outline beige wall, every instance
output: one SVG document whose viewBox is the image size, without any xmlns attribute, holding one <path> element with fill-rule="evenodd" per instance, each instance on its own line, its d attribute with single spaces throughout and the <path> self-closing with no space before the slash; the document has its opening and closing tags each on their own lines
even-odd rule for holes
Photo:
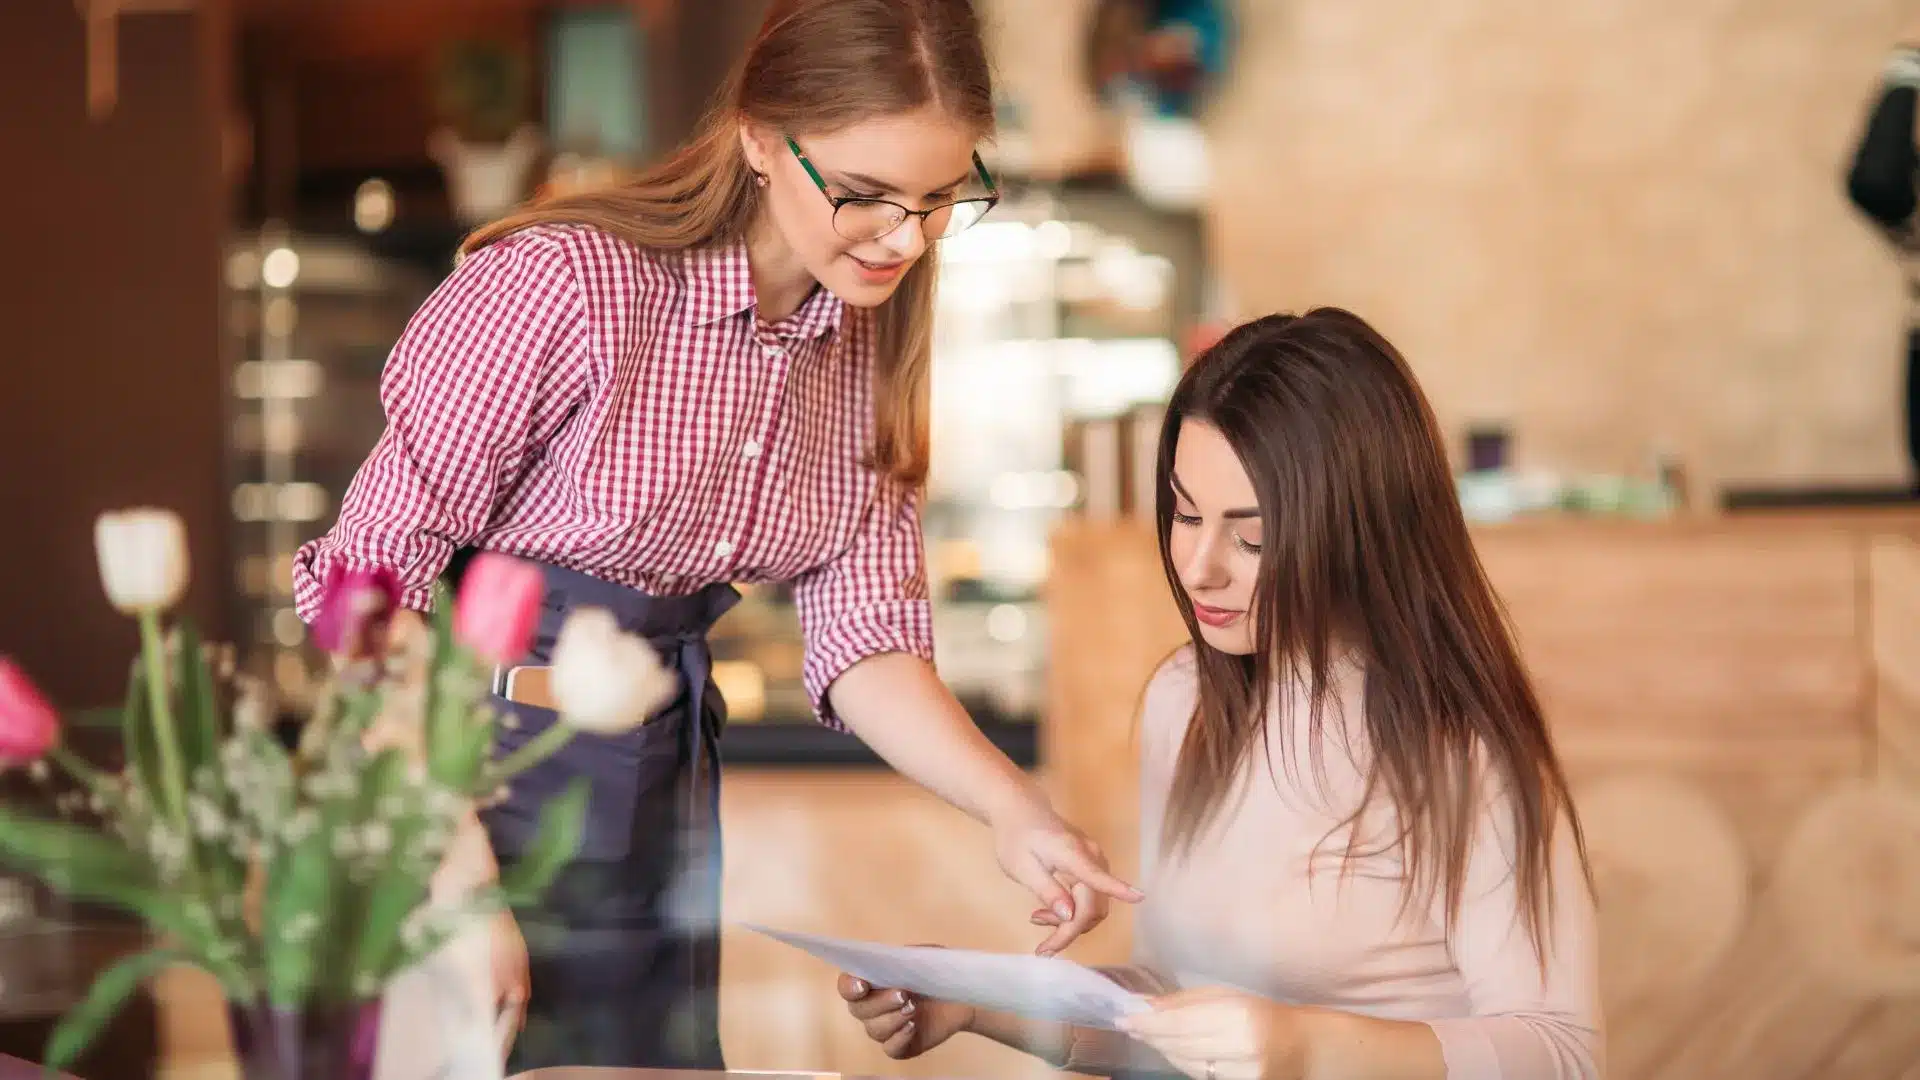
<svg viewBox="0 0 1920 1080">
<path fill-rule="evenodd" d="M 1711 0 L 1240 0 L 1243 33 L 1231 83 L 1209 119 L 1218 168 L 1210 237 L 1239 316 L 1326 303 L 1350 306 L 1377 323 L 1410 355 L 1451 434 L 1476 417 L 1511 418 L 1523 463 L 1578 469 L 1634 468 L 1656 440 L 1674 445 L 1698 475 L 1739 480 L 1894 480 L 1904 475 L 1900 420 L 1903 290 L 1897 264 L 1845 201 L 1841 176 L 1887 45 L 1916 9 L 1912 0 L 1807 0 L 1766 4 Z M 1076 67 L 1050 54 L 1064 44 L 1076 56 L 1089 0 L 997 0 L 1002 80 L 1025 98 L 1042 152 L 1055 161 L 1085 158 L 1098 129 Z"/>
</svg>

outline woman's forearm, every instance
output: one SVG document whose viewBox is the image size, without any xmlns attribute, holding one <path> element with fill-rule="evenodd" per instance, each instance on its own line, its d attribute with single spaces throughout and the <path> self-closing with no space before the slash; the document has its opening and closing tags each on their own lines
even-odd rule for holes
<svg viewBox="0 0 1920 1080">
<path fill-rule="evenodd" d="M 991 822 L 1003 808 L 1040 799 L 1039 787 L 985 736 L 939 677 L 931 664 L 908 653 L 887 653 L 861 660 L 833 682 L 828 698 L 843 723 L 894 769 L 982 823 Z"/>
<path fill-rule="evenodd" d="M 1075 1029 L 1066 1023 L 1023 1018 L 1013 1014 L 982 1009 L 976 1011 L 966 1029 L 970 1032 L 1039 1058 L 1055 1069 L 1065 1068 L 1075 1041 Z"/>
<path fill-rule="evenodd" d="M 1063 1022 L 1028 1019 L 1006 1013 L 978 1010 L 966 1030 L 1041 1059 L 1054 1069 L 1095 1076 L 1115 1076 L 1123 1073 L 1140 1076 L 1180 1076 L 1180 1070 L 1140 1042 L 1118 1032 L 1070 1025 Z"/>
<path fill-rule="evenodd" d="M 1445 1080 L 1447 1070 L 1439 1039 L 1427 1023 L 1374 1018 L 1337 1010 L 1309 1009 L 1302 1012 L 1307 1035 L 1305 1080 Z"/>
</svg>

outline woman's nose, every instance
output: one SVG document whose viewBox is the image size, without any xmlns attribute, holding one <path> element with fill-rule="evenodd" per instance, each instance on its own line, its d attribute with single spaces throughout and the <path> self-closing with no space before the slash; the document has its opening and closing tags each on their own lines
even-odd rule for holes
<svg viewBox="0 0 1920 1080">
<path fill-rule="evenodd" d="M 880 238 L 879 242 L 898 258 L 904 260 L 915 259 L 922 254 L 928 245 L 925 220 L 915 215 L 909 215 L 889 233 Z"/>
<path fill-rule="evenodd" d="M 1182 582 L 1190 590 L 1218 588 L 1225 584 L 1224 566 L 1219 556 L 1219 544 L 1216 538 L 1203 531 L 1196 541 L 1181 569 Z"/>
</svg>

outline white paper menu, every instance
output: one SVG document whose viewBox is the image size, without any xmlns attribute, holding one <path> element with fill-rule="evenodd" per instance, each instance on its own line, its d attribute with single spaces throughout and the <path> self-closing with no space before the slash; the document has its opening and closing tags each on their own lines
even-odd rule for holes
<svg viewBox="0 0 1920 1080">
<path fill-rule="evenodd" d="M 746 924 L 749 929 L 804 951 L 877 987 L 899 988 L 920 995 L 1033 1018 L 1113 1030 L 1119 1017 L 1149 1008 L 1146 1000 L 1093 970 L 1063 958 L 922 946 L 896 946 L 831 938 Z"/>
</svg>

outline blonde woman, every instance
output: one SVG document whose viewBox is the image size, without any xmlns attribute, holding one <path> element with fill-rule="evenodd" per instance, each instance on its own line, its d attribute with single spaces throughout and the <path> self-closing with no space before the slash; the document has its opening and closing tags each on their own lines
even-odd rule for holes
<svg viewBox="0 0 1920 1080">
<path fill-rule="evenodd" d="M 901 772 L 989 826 L 1000 865 L 1061 920 L 1040 948 L 1057 949 L 1103 916 L 1105 898 L 1139 899 L 1020 769 L 986 740 L 936 674 L 917 501 L 927 467 L 928 373 L 935 272 L 930 246 L 981 219 L 998 197 L 975 147 L 992 128 L 990 78 L 976 15 L 967 0 L 777 0 L 702 131 L 688 145 L 626 186 L 550 202 L 483 229 L 396 346 L 382 381 L 388 428 L 351 485 L 334 529 L 301 552 L 295 571 L 301 613 L 314 617 L 322 580 L 339 565 L 396 571 L 410 609 L 427 605 L 431 583 L 478 551 L 503 552 L 541 564 L 552 604 L 532 653 L 499 673 L 496 687 L 518 721 L 500 734 L 502 753 L 553 723 L 543 669 L 561 618 L 574 605 L 600 606 L 655 643 L 684 679 L 682 696 L 630 737 L 581 739 L 517 783 L 508 802 L 485 816 L 486 837 L 504 861 L 525 841 L 541 801 L 577 775 L 594 781 L 585 845 L 523 937 L 509 917 L 496 927 L 495 975 L 502 1001 L 529 1009 L 511 1068 L 581 1065 L 723 1068 L 717 1030 L 719 859 L 717 742 L 725 708 L 710 678 L 706 632 L 737 598 L 730 582 L 791 582 L 806 638 L 805 682 L 822 722 L 849 729 Z"/>
</svg>

